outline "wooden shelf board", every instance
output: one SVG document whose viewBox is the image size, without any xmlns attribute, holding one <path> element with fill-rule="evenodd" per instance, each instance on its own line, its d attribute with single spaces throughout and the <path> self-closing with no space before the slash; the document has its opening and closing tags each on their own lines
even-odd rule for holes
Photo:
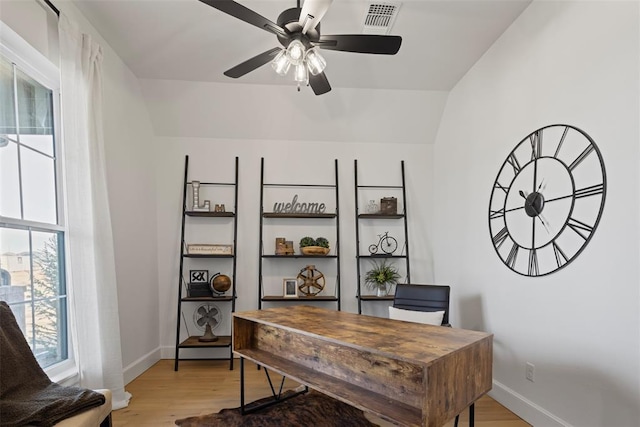
<svg viewBox="0 0 640 427">
<path fill-rule="evenodd" d="M 269 212 L 265 212 L 262 214 L 264 218 L 324 218 L 336 218 L 338 214 L 332 213 L 323 213 L 319 214 L 307 213 L 281 213 Z"/>
<path fill-rule="evenodd" d="M 372 301 L 379 300 L 390 301 L 394 300 L 394 296 L 393 295 L 381 296 L 381 297 L 374 295 L 361 295 L 358 297 L 360 300 L 367 301 Z"/>
<path fill-rule="evenodd" d="M 185 211 L 185 215 L 193 217 L 234 217 L 236 213 L 232 212 L 226 212 L 204 211 Z"/>
<path fill-rule="evenodd" d="M 201 342 L 198 340 L 201 336 L 191 336 L 178 345 L 181 348 L 202 348 L 229 347 L 231 344 L 231 336 L 218 336 L 218 340 L 214 342 Z"/>
<path fill-rule="evenodd" d="M 263 301 L 293 301 L 291 302 L 300 301 L 338 301 L 338 298 L 334 296 L 323 296 L 303 297 L 305 296 L 296 297 L 270 296 L 264 296 L 260 299 Z"/>
<path fill-rule="evenodd" d="M 281 255 L 270 254 L 266 255 L 262 255 L 263 258 L 273 258 L 287 259 L 309 258 L 337 258 L 337 255 L 305 255 L 301 254 L 287 255 Z"/>
<path fill-rule="evenodd" d="M 377 254 L 373 255 L 358 255 L 357 258 L 397 258 L 401 259 L 402 258 L 406 258 L 406 255 L 400 255 L 382 254 Z"/>
<path fill-rule="evenodd" d="M 359 213 L 358 218 L 363 219 L 399 219 L 404 217 L 404 215 L 402 214 L 360 214 Z"/>
<path fill-rule="evenodd" d="M 231 301 L 237 297 L 230 296 L 226 296 L 212 297 L 207 296 L 205 297 L 184 297 L 180 300 L 183 301 L 199 302 L 216 301 Z"/>
<path fill-rule="evenodd" d="M 234 256 L 233 254 L 229 255 L 230 254 L 190 254 L 186 253 L 182 256 L 190 258 L 233 258 Z"/>
<path fill-rule="evenodd" d="M 422 425 L 421 410 L 408 405 L 404 402 L 395 400 L 350 383 L 312 369 L 265 351 L 254 349 L 236 349 L 234 353 L 287 377 L 358 408 L 373 413 L 382 418 L 393 421 L 402 425 Z"/>
</svg>

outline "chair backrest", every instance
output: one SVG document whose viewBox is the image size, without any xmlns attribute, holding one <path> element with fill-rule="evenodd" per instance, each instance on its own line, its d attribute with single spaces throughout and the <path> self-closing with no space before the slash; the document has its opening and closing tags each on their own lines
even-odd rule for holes
<svg viewBox="0 0 640 427">
<path fill-rule="evenodd" d="M 393 307 L 401 309 L 427 312 L 440 311 L 444 310 L 442 325 L 449 325 L 449 312 L 450 286 L 446 285 L 405 284 L 397 284 L 393 302 Z"/>
</svg>

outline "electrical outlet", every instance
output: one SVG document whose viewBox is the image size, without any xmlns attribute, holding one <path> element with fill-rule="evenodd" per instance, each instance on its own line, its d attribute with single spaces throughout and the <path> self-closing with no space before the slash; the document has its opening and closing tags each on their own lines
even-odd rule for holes
<svg viewBox="0 0 640 427">
<path fill-rule="evenodd" d="M 535 365 L 529 362 L 526 363 L 526 368 L 525 375 L 526 379 L 532 382 L 535 382 Z"/>
</svg>

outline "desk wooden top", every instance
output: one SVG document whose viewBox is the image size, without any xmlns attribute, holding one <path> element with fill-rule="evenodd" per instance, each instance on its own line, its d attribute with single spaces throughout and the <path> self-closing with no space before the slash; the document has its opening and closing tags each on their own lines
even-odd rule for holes
<svg viewBox="0 0 640 427">
<path fill-rule="evenodd" d="M 250 311 L 236 312 L 232 315 L 239 318 L 294 331 L 300 334 L 321 337 L 322 339 L 370 351 L 378 354 L 390 356 L 400 360 L 427 365 L 442 357 L 453 353 L 484 339 L 491 339 L 492 334 L 462 329 L 420 324 L 326 309 L 301 305 Z"/>
</svg>

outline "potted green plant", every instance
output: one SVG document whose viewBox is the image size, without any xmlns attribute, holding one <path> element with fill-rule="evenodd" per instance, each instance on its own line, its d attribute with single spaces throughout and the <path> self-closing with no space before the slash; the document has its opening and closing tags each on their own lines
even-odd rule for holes
<svg viewBox="0 0 640 427">
<path fill-rule="evenodd" d="M 316 245 L 325 248 L 329 248 L 329 242 L 326 238 L 322 237 L 318 237 L 316 240 Z"/>
<path fill-rule="evenodd" d="M 375 261 L 372 262 L 373 268 L 365 273 L 365 285 L 370 289 L 376 290 L 376 296 L 386 296 L 389 291 L 389 287 L 397 284 L 399 278 L 401 277 L 396 267 L 384 260 L 379 263 Z"/>
<path fill-rule="evenodd" d="M 323 237 L 319 237 L 316 239 L 306 236 L 300 240 L 299 244 L 301 252 L 305 255 L 326 255 L 330 252 L 329 245 L 329 241 Z"/>
</svg>

